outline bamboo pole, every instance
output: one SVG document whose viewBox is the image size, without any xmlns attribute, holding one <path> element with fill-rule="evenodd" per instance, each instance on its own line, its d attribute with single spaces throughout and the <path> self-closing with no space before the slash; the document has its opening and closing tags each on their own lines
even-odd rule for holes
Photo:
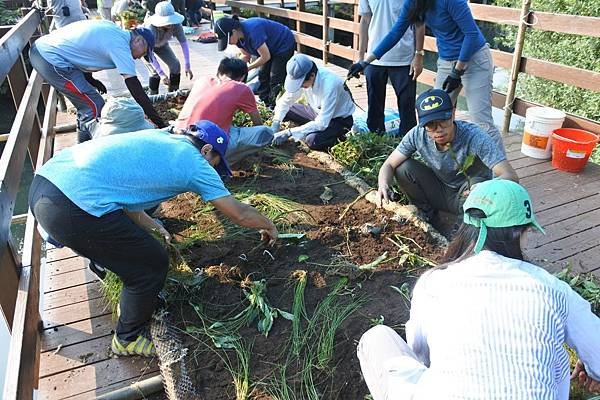
<svg viewBox="0 0 600 400">
<path fill-rule="evenodd" d="M 328 63 L 329 29 L 329 14 L 328 16 L 329 11 L 328 0 L 322 0 L 323 23 L 322 40 L 323 44 L 323 48 L 322 57 L 324 64 Z"/>
<path fill-rule="evenodd" d="M 513 107 L 513 103 L 515 98 L 516 87 L 521 66 L 522 54 L 527 26 L 529 25 L 530 8 L 532 0 L 523 0 L 515 48 L 512 62 L 510 79 L 504 109 L 504 120 L 502 130 L 502 135 L 507 135 L 509 130 Z"/>
</svg>

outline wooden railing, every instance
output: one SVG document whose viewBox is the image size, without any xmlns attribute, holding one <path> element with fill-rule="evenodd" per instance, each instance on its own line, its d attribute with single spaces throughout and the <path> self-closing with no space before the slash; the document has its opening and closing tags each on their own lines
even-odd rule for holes
<svg viewBox="0 0 600 400">
<path fill-rule="evenodd" d="M 11 334 L 10 345 L 2 400 L 31 399 L 38 381 L 39 359 L 39 334 L 40 320 L 39 309 L 41 254 L 42 241 L 37 231 L 36 223 L 31 213 L 27 213 L 24 240 L 21 256 L 13 242 L 10 231 L 17 194 L 25 161 L 29 159 L 35 169 L 40 166 L 50 157 L 56 114 L 57 94 L 47 86 L 36 72 L 28 73 L 23 56 L 33 38 L 41 31 L 41 17 L 39 11 L 31 10 L 12 28 L 0 28 L 0 83 L 7 79 L 17 109 L 17 113 L 0 160 L 0 307 Z M 45 112 L 42 118 L 37 114 L 40 101 L 45 105 Z"/>
<path fill-rule="evenodd" d="M 304 0 L 296 0 L 296 10 L 280 8 L 275 5 L 264 5 L 264 0 L 249 1 L 227 0 L 226 4 L 230 6 L 234 13 L 241 9 L 250 9 L 260 14 L 277 16 L 296 20 L 296 39 L 299 46 L 306 46 L 322 51 L 322 59 L 327 62 L 330 54 L 353 61 L 358 58 L 358 44 L 359 22 L 357 6 L 359 0 L 349 0 L 335 1 L 335 4 L 345 3 L 353 5 L 353 21 L 331 17 L 328 9 L 332 5 L 324 6 L 322 15 L 304 12 Z M 475 20 L 517 26 L 524 24 L 528 29 L 534 29 L 594 37 L 600 37 L 600 17 L 578 16 L 532 11 L 521 17 L 521 10 L 517 9 L 469 3 Z M 513 64 L 513 53 L 492 49 L 492 55 L 495 65 L 511 71 L 525 74 L 567 84 L 581 88 L 600 92 L 600 73 L 583 69 L 533 58 L 521 57 Z M 520 98 L 507 99 L 505 94 L 494 91 L 493 96 L 493 106 L 507 109 L 524 117 L 527 108 L 538 105 Z M 564 126 L 581 128 L 600 134 L 600 122 L 568 114 Z M 346 46 L 333 42 L 329 31 L 334 29 L 354 34 L 353 46 Z M 306 34 L 305 24 L 311 24 L 323 27 L 323 39 Z M 418 81 L 432 86 L 436 77 L 434 71 L 424 70 Z M 424 50 L 438 52 L 434 37 L 426 36 Z M 504 132 L 509 127 L 505 126 Z"/>
</svg>

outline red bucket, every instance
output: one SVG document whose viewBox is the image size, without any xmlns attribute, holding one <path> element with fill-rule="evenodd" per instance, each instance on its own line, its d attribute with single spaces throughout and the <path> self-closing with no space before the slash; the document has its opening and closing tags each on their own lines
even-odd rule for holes
<svg viewBox="0 0 600 400">
<path fill-rule="evenodd" d="M 596 134 L 581 129 L 563 128 L 553 130 L 552 166 L 560 170 L 568 172 L 579 172 L 583 169 L 599 138 Z"/>
</svg>

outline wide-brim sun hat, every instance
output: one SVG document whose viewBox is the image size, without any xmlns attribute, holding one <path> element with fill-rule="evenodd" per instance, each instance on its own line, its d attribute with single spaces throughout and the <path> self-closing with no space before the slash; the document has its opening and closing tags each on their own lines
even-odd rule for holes
<svg viewBox="0 0 600 400">
<path fill-rule="evenodd" d="M 155 8 L 155 12 L 148 20 L 150 24 L 156 27 L 162 27 L 166 26 L 171 25 L 181 24 L 184 20 L 184 16 L 176 12 L 173 6 L 170 1 L 162 1 L 157 3 Z"/>
<path fill-rule="evenodd" d="M 520 226 L 530 226 L 545 234 L 544 230 L 535 218 L 532 201 L 526 189 L 517 183 L 509 180 L 497 178 L 476 184 L 469 194 L 463 206 L 463 223 L 479 227 L 479 234 L 474 249 L 475 254 L 481 251 L 485 244 L 487 236 L 487 228 L 506 228 Z M 485 213 L 485 218 L 477 218 L 469 214 L 470 209 L 479 209 Z"/>
</svg>

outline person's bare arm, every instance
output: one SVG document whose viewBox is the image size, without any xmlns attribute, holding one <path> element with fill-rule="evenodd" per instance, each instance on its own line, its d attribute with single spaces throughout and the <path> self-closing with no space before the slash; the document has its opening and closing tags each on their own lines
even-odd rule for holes
<svg viewBox="0 0 600 400">
<path fill-rule="evenodd" d="M 378 176 L 378 189 L 376 203 L 377 201 L 377 207 L 382 207 L 384 203 L 388 204 L 395 171 L 402 163 L 408 159 L 405 155 L 396 150 L 394 150 L 388 157 L 380 169 Z"/>
<path fill-rule="evenodd" d="M 423 62 L 424 56 L 418 53 L 424 50 L 424 46 L 425 28 L 425 24 L 415 25 L 415 53 L 413 59 L 411 63 L 410 74 L 415 81 L 421 73 L 423 69 Z"/>
<path fill-rule="evenodd" d="M 165 239 L 167 243 L 171 243 L 171 236 L 167 230 L 163 226 L 159 224 L 151 217 L 147 213 L 143 211 L 139 212 L 124 210 L 126 214 L 132 221 L 143 229 L 151 233 L 158 233 Z"/>
<path fill-rule="evenodd" d="M 515 171 L 507 160 L 505 160 L 493 166 L 492 171 L 496 177 L 513 181 L 517 183 L 520 181 Z"/>
<path fill-rule="evenodd" d="M 369 39 L 368 30 L 372 18 L 372 14 L 366 14 L 361 16 L 359 27 L 359 48 L 358 61 L 363 61 L 368 45 L 368 37 Z"/>
<path fill-rule="evenodd" d="M 255 61 L 248 65 L 248 70 L 254 69 L 259 67 L 267 63 L 271 58 L 270 52 L 268 47 L 267 47 L 266 43 L 263 43 L 257 50 L 259 56 Z"/>
<path fill-rule="evenodd" d="M 262 119 L 258 110 L 257 110 L 250 113 L 248 114 L 250 115 L 253 126 L 259 126 L 263 124 L 263 123 Z"/>
<path fill-rule="evenodd" d="M 249 53 L 245 50 L 240 48 L 240 51 L 242 55 L 241 59 L 242 58 L 245 62 L 249 62 L 251 58 L 251 54 Z"/>
<path fill-rule="evenodd" d="M 249 205 L 240 202 L 230 195 L 213 200 L 211 202 L 215 208 L 229 218 L 235 224 L 250 228 L 259 229 L 261 234 L 261 238 L 270 245 L 274 244 L 278 236 L 278 232 L 273 222 L 259 213 L 256 209 Z"/>
</svg>

